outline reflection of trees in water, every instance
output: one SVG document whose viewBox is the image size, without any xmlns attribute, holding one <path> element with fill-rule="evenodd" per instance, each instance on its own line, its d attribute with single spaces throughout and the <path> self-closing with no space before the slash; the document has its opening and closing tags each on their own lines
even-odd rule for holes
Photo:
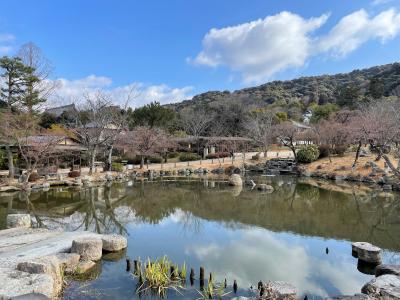
<svg viewBox="0 0 400 300">
<path fill-rule="evenodd" d="M 201 230 L 203 220 L 217 221 L 227 227 L 258 226 L 274 231 L 290 231 L 299 234 L 332 238 L 369 241 L 387 249 L 400 249 L 400 242 L 396 236 L 400 230 L 400 204 L 397 194 L 395 199 L 386 200 L 373 193 L 362 196 L 347 194 L 302 183 L 297 183 L 295 178 L 290 177 L 259 178 L 256 181 L 273 185 L 275 190 L 272 194 L 263 193 L 245 186 L 237 197 L 232 196 L 232 189 L 225 184 L 218 181 L 213 183 L 209 178 L 207 182 L 179 182 L 163 181 L 156 183 L 136 182 L 132 188 L 124 184 L 116 184 L 95 188 L 51 190 L 47 192 L 33 193 L 23 199 L 13 198 L 12 207 L 14 211 L 30 210 L 40 226 L 49 224 L 63 226 L 68 226 L 72 230 L 91 230 L 99 232 L 114 232 L 125 233 L 125 223 L 140 222 L 156 224 L 169 217 L 174 218 L 181 224 L 183 231 L 197 233 Z M 73 220 L 70 225 L 65 222 Z"/>
</svg>

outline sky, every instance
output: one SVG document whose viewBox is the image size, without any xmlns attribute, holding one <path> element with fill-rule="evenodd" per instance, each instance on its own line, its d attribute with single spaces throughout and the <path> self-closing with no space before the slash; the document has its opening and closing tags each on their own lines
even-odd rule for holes
<svg viewBox="0 0 400 300">
<path fill-rule="evenodd" d="M 100 89 L 106 90 L 118 103 L 134 90 L 134 95 L 131 105 L 137 107 L 153 101 L 164 103 L 177 102 L 210 90 L 235 90 L 265 83 L 274 80 L 284 80 L 305 76 L 340 73 L 362 68 L 399 61 L 400 49 L 400 0 L 278 0 L 122 0 L 118 1 L 92 0 L 39 0 L 35 1 L 17 0 L 0 0 L 0 55 L 15 55 L 22 44 L 32 42 L 39 46 L 55 68 L 50 79 L 57 82 L 57 89 L 52 98 L 54 103 L 67 104 L 80 100 L 83 93 L 91 93 Z"/>
</svg>

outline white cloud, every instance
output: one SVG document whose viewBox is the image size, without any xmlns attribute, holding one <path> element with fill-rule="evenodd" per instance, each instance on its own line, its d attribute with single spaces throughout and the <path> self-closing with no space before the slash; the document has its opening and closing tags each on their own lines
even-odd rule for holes
<svg viewBox="0 0 400 300">
<path fill-rule="evenodd" d="M 13 49 L 13 47 L 9 44 L 12 43 L 15 39 L 15 37 L 13 35 L 9 34 L 1 34 L 0 32 L 0 55 L 6 55 L 10 53 Z"/>
<path fill-rule="evenodd" d="M 372 5 L 379 5 L 386 4 L 390 2 L 392 2 L 392 0 L 373 0 L 372 3 Z"/>
<path fill-rule="evenodd" d="M 383 43 L 388 40 L 394 38 L 400 31 L 400 14 L 394 9 L 390 9 L 385 11 L 384 11 L 372 18 L 369 17 L 368 13 L 364 10 L 360 10 L 346 16 L 340 20 L 336 26 L 334 26 L 327 36 L 321 38 L 319 42 L 319 52 L 331 52 L 337 56 L 345 56 L 358 48 L 367 41 L 374 39 L 378 39 Z"/>
<path fill-rule="evenodd" d="M 0 42 L 8 42 L 13 41 L 15 40 L 15 36 L 11 34 L 0 34 Z"/>
<path fill-rule="evenodd" d="M 186 250 L 186 255 L 194 255 L 207 270 L 217 270 L 214 274 L 218 282 L 226 278 L 236 278 L 241 287 L 254 286 L 258 280 L 277 280 L 289 282 L 298 288 L 299 295 L 310 293 L 323 298 L 329 296 L 329 285 L 340 294 L 353 294 L 359 290 L 365 281 L 365 277 L 356 269 L 352 256 L 340 257 L 330 260 L 313 255 L 305 245 L 299 243 L 289 244 L 284 240 L 279 238 L 279 234 L 271 233 L 256 229 L 235 231 L 235 238 L 227 243 L 196 244 L 189 246 Z"/>
<path fill-rule="evenodd" d="M 236 26 L 219 29 L 211 29 L 206 35 L 203 40 L 203 51 L 198 54 L 191 62 L 201 65 L 214 66 L 225 65 L 234 70 L 242 73 L 246 82 L 250 82 L 259 81 L 269 77 L 278 72 L 291 67 L 300 67 L 304 65 L 311 52 L 311 39 L 310 34 L 324 24 L 328 17 L 326 14 L 316 18 L 305 19 L 295 14 L 288 12 L 283 12 L 279 14 Z"/>
<path fill-rule="evenodd" d="M 74 80 L 70 80 L 62 78 L 56 80 L 56 88 L 53 94 L 50 98 L 49 106 L 67 104 L 74 102 L 78 103 L 83 100 L 83 95 L 94 93 L 99 90 L 103 90 L 108 94 L 115 104 L 124 105 L 129 94 L 132 96 L 128 106 L 138 107 L 149 103 L 156 100 L 162 104 L 178 102 L 192 97 L 190 93 L 194 89 L 189 86 L 181 88 L 172 88 L 165 84 L 155 85 L 147 85 L 143 83 L 137 82 L 122 86 L 112 87 L 112 82 L 111 78 L 101 76 L 91 75 L 84 78 Z"/>
<path fill-rule="evenodd" d="M 202 40 L 203 50 L 194 58 L 189 58 L 188 61 L 193 64 L 212 67 L 225 66 L 241 74 L 245 83 L 258 83 L 269 79 L 277 73 L 292 68 L 304 67 L 311 57 L 325 53 L 343 57 L 356 49 L 369 40 L 377 39 L 383 43 L 397 36 L 400 30 L 400 14 L 394 9 L 388 9 L 373 17 L 369 16 L 365 10 L 359 10 L 342 18 L 326 35 L 316 34 L 317 30 L 326 23 L 330 14 L 325 14 L 315 18 L 306 19 L 296 14 L 285 12 L 240 25 L 218 29 L 211 29 Z"/>
</svg>

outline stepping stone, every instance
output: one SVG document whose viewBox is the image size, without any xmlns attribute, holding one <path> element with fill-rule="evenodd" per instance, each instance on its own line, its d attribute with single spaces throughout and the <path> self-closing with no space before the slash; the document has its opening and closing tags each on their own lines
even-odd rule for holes
<svg viewBox="0 0 400 300">
<path fill-rule="evenodd" d="M 89 260 L 96 261 L 101 259 L 102 255 L 102 240 L 99 238 L 81 238 L 73 240 L 71 249 L 71 253 L 76 253 L 80 255 L 82 260 Z"/>
<path fill-rule="evenodd" d="M 375 272 L 375 276 L 378 277 L 382 275 L 390 274 L 400 276 L 400 265 L 393 265 L 383 264 L 377 266 Z"/>
<path fill-rule="evenodd" d="M 103 235 L 102 238 L 102 249 L 109 252 L 116 252 L 126 248 L 127 246 L 127 239 L 120 235 L 115 234 L 111 235 Z"/>
<path fill-rule="evenodd" d="M 78 264 L 80 259 L 80 255 L 75 253 L 59 253 L 55 255 L 59 261 L 60 265 L 61 265 L 65 268 L 75 268 Z"/>
<path fill-rule="evenodd" d="M 381 261 L 381 253 L 380 255 L 381 250 L 380 248 L 366 242 L 354 242 L 356 243 L 352 243 L 352 251 L 354 255 L 355 253 L 357 258 L 361 260 L 366 262 L 379 264 Z"/>
</svg>

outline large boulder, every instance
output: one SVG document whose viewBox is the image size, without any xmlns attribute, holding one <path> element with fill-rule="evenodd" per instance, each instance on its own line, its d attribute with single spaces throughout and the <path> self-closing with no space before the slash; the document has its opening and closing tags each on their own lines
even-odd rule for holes
<svg viewBox="0 0 400 300">
<path fill-rule="evenodd" d="M 99 238 L 81 238 L 73 240 L 71 249 L 71 253 L 76 253 L 80 255 L 82 260 L 89 260 L 96 261 L 101 259 L 102 255 L 102 240 Z"/>
<path fill-rule="evenodd" d="M 120 235 L 115 234 L 111 235 L 103 235 L 102 238 L 102 249 L 109 252 L 116 252 L 126 248 L 127 246 L 127 239 Z"/>
<path fill-rule="evenodd" d="M 366 262 L 379 264 L 381 261 L 381 253 L 380 255 L 381 250 L 380 248 L 366 242 L 354 242 L 356 243 L 352 243 L 352 250 L 353 254 L 361 260 Z"/>
<path fill-rule="evenodd" d="M 380 264 L 382 265 L 378 265 L 375 270 L 375 276 L 378 277 L 383 275 L 390 274 L 400 276 L 400 265 L 396 265 Z"/>
<path fill-rule="evenodd" d="M 229 185 L 234 186 L 242 186 L 243 184 L 242 180 L 240 176 L 241 175 L 236 174 L 232 174 L 229 178 Z"/>
<path fill-rule="evenodd" d="M 383 275 L 373 279 L 362 287 L 362 293 L 366 294 L 374 298 L 381 299 L 400 299 L 400 276 L 392 275 Z"/>
<path fill-rule="evenodd" d="M 31 226 L 31 218 L 29 214 L 9 214 L 8 216 L 7 214 L 7 219 L 6 224 L 7 222 L 7 228 L 30 228 Z"/>
</svg>

